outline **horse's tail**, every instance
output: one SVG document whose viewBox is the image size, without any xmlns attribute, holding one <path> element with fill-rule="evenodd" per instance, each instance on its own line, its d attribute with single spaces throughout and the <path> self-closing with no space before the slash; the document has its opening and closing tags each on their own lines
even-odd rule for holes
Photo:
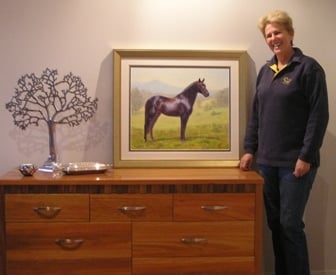
<svg viewBox="0 0 336 275">
<path fill-rule="evenodd" d="M 151 123 L 151 119 L 155 113 L 155 104 L 156 98 L 157 97 L 153 96 L 146 101 L 145 106 L 145 115 L 144 132 L 144 140 L 147 141 L 147 134 L 148 134 L 150 130 L 149 128 Z"/>
</svg>

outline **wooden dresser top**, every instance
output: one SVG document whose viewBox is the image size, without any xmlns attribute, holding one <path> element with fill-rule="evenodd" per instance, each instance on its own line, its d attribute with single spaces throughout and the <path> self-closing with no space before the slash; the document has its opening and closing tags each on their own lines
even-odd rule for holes
<svg viewBox="0 0 336 275">
<path fill-rule="evenodd" d="M 16 169 L 9 171 L 0 178 L 0 186 L 31 185 L 118 185 L 130 184 L 134 185 L 155 184 L 165 185 L 174 184 L 204 184 L 208 183 L 215 184 L 263 184 L 262 177 L 254 171 L 243 172 L 238 168 L 112 168 L 103 173 L 98 174 L 70 175 L 55 176 L 51 173 L 38 171 L 32 176 L 24 176 Z"/>
</svg>

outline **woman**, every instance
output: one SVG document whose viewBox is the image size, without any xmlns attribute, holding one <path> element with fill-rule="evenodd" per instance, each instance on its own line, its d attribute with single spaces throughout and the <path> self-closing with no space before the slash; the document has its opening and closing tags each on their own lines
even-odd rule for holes
<svg viewBox="0 0 336 275">
<path fill-rule="evenodd" d="M 264 179 L 264 201 L 268 225 L 272 233 L 272 239 L 275 258 L 275 275 L 309 275 L 309 260 L 303 220 L 304 211 L 315 176 L 320 163 L 319 150 L 322 144 L 329 118 L 327 90 L 324 71 L 322 67 L 312 58 L 304 55 L 300 49 L 293 47 L 294 30 L 291 19 L 285 11 L 273 11 L 259 20 L 259 28 L 263 35 L 268 46 L 275 55 L 261 69 L 257 77 L 256 88 L 251 116 L 247 128 L 244 145 L 245 154 L 241 157 L 240 166 L 241 170 L 249 170 L 255 157 L 260 172 Z"/>
</svg>

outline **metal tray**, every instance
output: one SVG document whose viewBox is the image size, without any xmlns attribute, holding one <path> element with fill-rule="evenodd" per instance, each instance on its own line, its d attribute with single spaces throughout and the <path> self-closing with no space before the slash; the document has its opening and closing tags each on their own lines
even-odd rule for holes
<svg viewBox="0 0 336 275">
<path fill-rule="evenodd" d="M 74 163 L 63 164 L 62 166 L 62 170 L 65 174 L 70 175 L 89 174 L 101 173 L 105 173 L 109 166 L 103 163 L 95 162 L 72 162 Z"/>
</svg>

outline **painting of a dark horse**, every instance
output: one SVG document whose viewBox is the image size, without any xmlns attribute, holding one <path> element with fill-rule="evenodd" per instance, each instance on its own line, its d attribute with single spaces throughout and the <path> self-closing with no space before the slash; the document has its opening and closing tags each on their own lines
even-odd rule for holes
<svg viewBox="0 0 336 275">
<path fill-rule="evenodd" d="M 162 114 L 169 116 L 180 117 L 180 140 L 184 141 L 186 138 L 185 133 L 188 120 L 193 110 L 193 106 L 196 99 L 198 93 L 202 94 L 204 97 L 208 97 L 209 93 L 203 80 L 199 79 L 199 80 L 193 82 L 188 86 L 180 93 L 174 97 L 171 98 L 163 96 L 153 96 L 146 101 L 145 106 L 145 113 L 144 136 L 144 140 L 147 141 L 148 134 L 150 134 L 151 139 L 154 140 L 153 133 L 153 128 L 158 118 Z"/>
</svg>

